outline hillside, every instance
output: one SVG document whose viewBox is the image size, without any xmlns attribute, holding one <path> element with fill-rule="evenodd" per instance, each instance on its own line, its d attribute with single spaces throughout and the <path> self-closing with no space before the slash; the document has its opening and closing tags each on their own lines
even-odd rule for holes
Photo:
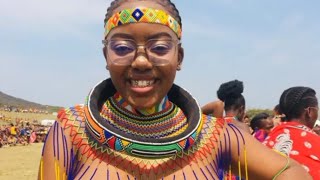
<svg viewBox="0 0 320 180">
<path fill-rule="evenodd" d="M 61 108 L 62 107 L 54 106 L 49 106 L 40 104 L 33 102 L 32 102 L 19 98 L 8 95 L 0 91 L 0 108 L 2 108 L 5 106 L 13 107 L 18 108 L 25 108 L 29 109 L 29 108 L 41 110 L 45 110 L 49 112 L 55 112 Z"/>
</svg>

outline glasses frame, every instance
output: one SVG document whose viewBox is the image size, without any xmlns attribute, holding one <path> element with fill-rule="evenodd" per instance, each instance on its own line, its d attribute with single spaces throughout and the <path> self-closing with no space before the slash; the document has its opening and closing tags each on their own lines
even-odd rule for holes
<svg viewBox="0 0 320 180">
<path fill-rule="evenodd" d="M 173 46 L 175 50 L 174 55 L 176 54 L 177 50 L 177 46 L 180 45 L 181 45 L 181 40 L 177 39 L 178 40 L 174 40 L 170 39 L 171 40 L 165 39 L 151 39 L 147 40 L 144 44 L 139 44 L 134 41 L 135 40 L 129 39 L 123 39 L 119 40 L 102 40 L 102 44 L 106 47 L 106 51 L 108 50 L 108 46 L 110 42 L 115 41 L 126 41 L 133 42 L 131 43 L 135 46 L 134 55 L 130 63 L 126 64 L 118 64 L 111 60 L 111 57 L 110 60 L 114 65 L 125 66 L 132 64 L 132 62 L 134 62 L 136 58 L 138 53 L 138 49 L 141 48 L 143 49 L 145 54 L 146 54 L 148 61 L 152 63 L 153 65 L 158 66 L 164 66 L 168 64 L 169 64 L 170 60 L 167 61 L 167 63 L 161 64 L 157 64 L 151 60 L 151 59 L 147 50 L 147 46 L 149 42 L 154 41 L 166 41 L 174 43 Z M 107 51 L 107 57 L 109 53 Z"/>
<path fill-rule="evenodd" d="M 310 106 L 310 107 L 305 108 L 305 110 L 314 109 L 318 111 L 319 111 L 319 107 L 314 107 Z"/>
</svg>

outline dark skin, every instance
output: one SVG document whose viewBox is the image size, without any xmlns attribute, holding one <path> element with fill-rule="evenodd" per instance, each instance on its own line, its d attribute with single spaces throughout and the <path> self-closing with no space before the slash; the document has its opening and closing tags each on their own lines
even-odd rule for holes
<svg viewBox="0 0 320 180">
<path fill-rule="evenodd" d="M 183 60 L 184 54 L 183 48 L 178 44 L 174 59 L 171 60 L 169 65 L 163 66 L 154 66 L 147 58 L 147 56 L 143 49 L 138 49 L 135 59 L 130 66 L 118 66 L 113 64 L 108 58 L 106 48 L 102 49 L 104 54 L 110 74 L 112 80 L 115 87 L 126 100 L 129 104 L 138 109 L 146 109 L 154 107 L 158 103 L 160 102 L 167 93 L 171 87 L 175 78 L 176 71 L 181 69 L 181 65 Z M 113 29 L 105 39 L 130 39 L 134 41 L 138 44 L 145 44 L 150 39 L 168 39 L 176 41 L 179 40 L 177 36 L 169 27 L 157 24 L 141 23 L 134 24 L 130 24 Z M 140 93 L 132 88 L 131 80 L 146 80 L 155 82 L 150 88 L 152 89 L 147 92 Z M 154 8 L 163 9 L 162 5 L 155 3 L 149 2 L 145 2 L 150 8 L 151 4 Z M 123 4 L 127 7 L 135 7 L 140 2 L 130 2 Z M 120 7 L 114 11 L 115 13 Z M 144 32 L 140 30 L 144 28 Z"/>
<path fill-rule="evenodd" d="M 261 125 L 260 129 L 262 129 L 266 131 L 268 134 L 270 131 L 274 126 L 273 120 L 270 118 L 266 118 L 268 119 L 265 119 L 261 121 Z"/>
<path fill-rule="evenodd" d="M 238 127 L 244 131 L 248 133 L 251 133 L 251 131 L 249 127 L 246 123 L 243 122 L 243 119 L 245 115 L 245 109 L 242 105 L 242 107 L 238 109 L 231 109 L 227 111 L 226 112 L 226 117 L 235 117 L 239 120 L 234 120 L 233 123 Z"/>
<path fill-rule="evenodd" d="M 214 117 L 221 118 L 223 117 L 224 107 L 224 103 L 222 101 L 218 100 L 216 101 L 214 101 L 207 104 L 201 107 L 201 109 L 203 113 L 204 114 L 208 115 L 212 115 Z"/>
<path fill-rule="evenodd" d="M 313 128 L 316 121 L 318 117 L 318 113 L 319 109 L 318 106 L 314 106 L 316 107 L 311 107 L 305 108 L 305 109 L 301 115 L 300 116 L 300 117 L 289 120 L 291 121 L 295 121 L 305 125 L 312 129 Z"/>
<path fill-rule="evenodd" d="M 142 108 L 149 108 L 159 103 L 165 97 L 172 85 L 176 75 L 176 71 L 180 69 L 183 57 L 183 49 L 179 46 L 176 54 L 168 65 L 159 67 L 153 65 L 148 59 L 144 51 L 140 49 L 134 61 L 129 66 L 115 66 L 110 60 L 106 59 L 112 80 L 116 88 L 130 105 L 137 109 Z M 246 133 L 242 133 L 246 143 L 247 153 L 246 162 L 248 162 L 248 171 L 250 179 L 271 179 L 286 165 L 287 161 L 284 157 L 268 149 L 260 143 L 253 139 L 251 135 Z M 176 34 L 168 27 L 159 24 L 135 23 L 114 28 L 110 33 L 106 39 L 114 37 L 117 34 L 121 34 L 125 33 L 128 37 L 140 44 L 144 44 L 151 36 L 160 33 L 167 33 L 172 38 L 177 38 Z M 114 162 L 106 163 L 97 159 L 88 161 L 84 166 L 89 168 L 83 168 L 74 179 L 80 179 L 80 175 L 86 170 L 87 174 L 81 178 L 86 179 L 90 179 L 91 175 L 95 172 L 95 179 L 105 179 L 107 171 L 111 175 L 109 179 L 128 179 L 126 178 L 134 179 L 133 175 L 139 175 L 138 168 L 131 174 L 127 172 L 127 169 L 122 169 L 118 167 L 119 165 Z M 44 177 L 44 179 L 57 179 L 56 174 L 61 177 L 65 174 L 62 168 L 61 171 L 55 172 L 55 162 L 64 168 L 64 159 L 60 158 L 57 162 L 52 155 L 53 153 L 53 141 L 57 140 L 52 133 L 49 133 L 45 147 L 46 151 L 43 157 L 43 174 L 39 173 L 39 177 Z M 196 162 L 191 160 L 190 164 L 177 169 L 174 172 L 177 176 L 169 172 L 164 172 L 164 179 L 181 179 L 184 177 L 194 177 L 193 171 L 189 169 L 192 165 L 196 170 L 198 175 L 202 175 L 201 171 L 210 163 L 216 163 L 215 155 L 205 160 Z M 277 179 L 310 179 L 307 172 L 299 165 L 294 161 L 290 159 L 288 167 Z M 232 166 L 235 168 L 233 172 L 237 173 L 238 159 L 238 145 L 237 141 L 239 135 L 228 126 L 223 126 L 221 130 L 230 132 L 230 139 Z M 152 1 L 136 1 L 132 2 L 124 3 L 114 11 L 117 11 L 127 8 L 143 6 L 166 10 L 166 8 Z M 132 88 L 131 79 L 146 80 L 146 78 L 156 81 L 151 87 L 141 95 L 139 90 Z M 66 142 L 71 143 L 73 139 L 69 136 L 71 129 L 69 128 L 64 130 Z M 159 179 L 153 171 L 148 177 L 142 174 L 140 179 Z M 243 165 L 245 164 L 244 153 L 241 153 L 240 157 L 241 169 L 245 169 Z M 62 144 L 62 138 L 58 138 L 59 144 Z M 223 133 L 221 133 L 219 138 L 223 139 Z M 104 48 L 104 54 L 107 59 L 106 51 Z M 62 146 L 59 146 L 61 152 L 63 152 Z M 223 148 L 225 141 L 221 141 Z M 60 121 L 58 126 L 63 127 Z M 69 151 L 72 146 L 67 146 Z M 221 152 L 227 152 L 222 148 Z M 96 170 L 97 164 L 100 164 Z M 268 167 L 267 172 L 265 167 Z M 243 170 L 242 175 L 245 174 Z"/>
</svg>

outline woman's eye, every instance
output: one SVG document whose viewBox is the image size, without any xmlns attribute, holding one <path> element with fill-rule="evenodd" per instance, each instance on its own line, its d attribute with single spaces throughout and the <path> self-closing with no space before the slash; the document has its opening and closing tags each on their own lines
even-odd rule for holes
<svg viewBox="0 0 320 180">
<path fill-rule="evenodd" d="M 153 53 L 160 55 L 164 55 L 168 53 L 171 49 L 171 46 L 167 44 L 158 44 L 151 46 L 150 51 Z"/>
<path fill-rule="evenodd" d="M 128 45 L 122 44 L 117 44 L 119 45 L 115 45 L 111 46 L 112 51 L 116 53 L 118 55 L 123 56 L 128 54 L 134 51 L 134 48 Z"/>
</svg>

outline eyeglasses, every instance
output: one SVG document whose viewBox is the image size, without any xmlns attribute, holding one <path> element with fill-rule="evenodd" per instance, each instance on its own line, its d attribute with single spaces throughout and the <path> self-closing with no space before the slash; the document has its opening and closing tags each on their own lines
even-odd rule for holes
<svg viewBox="0 0 320 180">
<path fill-rule="evenodd" d="M 284 118 L 286 116 L 284 115 L 276 115 L 272 118 Z"/>
<path fill-rule="evenodd" d="M 169 64 L 173 60 L 176 53 L 177 46 L 181 42 L 178 40 L 163 40 L 151 39 L 147 41 L 144 45 L 136 44 L 136 42 L 132 40 L 127 39 L 125 40 L 103 40 L 102 42 L 106 47 L 107 53 L 107 57 L 114 65 L 125 66 L 129 65 L 133 62 L 136 57 L 139 48 L 143 49 L 146 54 L 148 59 L 153 65 L 158 66 L 163 66 Z"/>
<path fill-rule="evenodd" d="M 306 108 L 305 109 L 305 110 L 314 109 L 317 111 L 319 111 L 319 107 L 308 107 Z"/>
</svg>

